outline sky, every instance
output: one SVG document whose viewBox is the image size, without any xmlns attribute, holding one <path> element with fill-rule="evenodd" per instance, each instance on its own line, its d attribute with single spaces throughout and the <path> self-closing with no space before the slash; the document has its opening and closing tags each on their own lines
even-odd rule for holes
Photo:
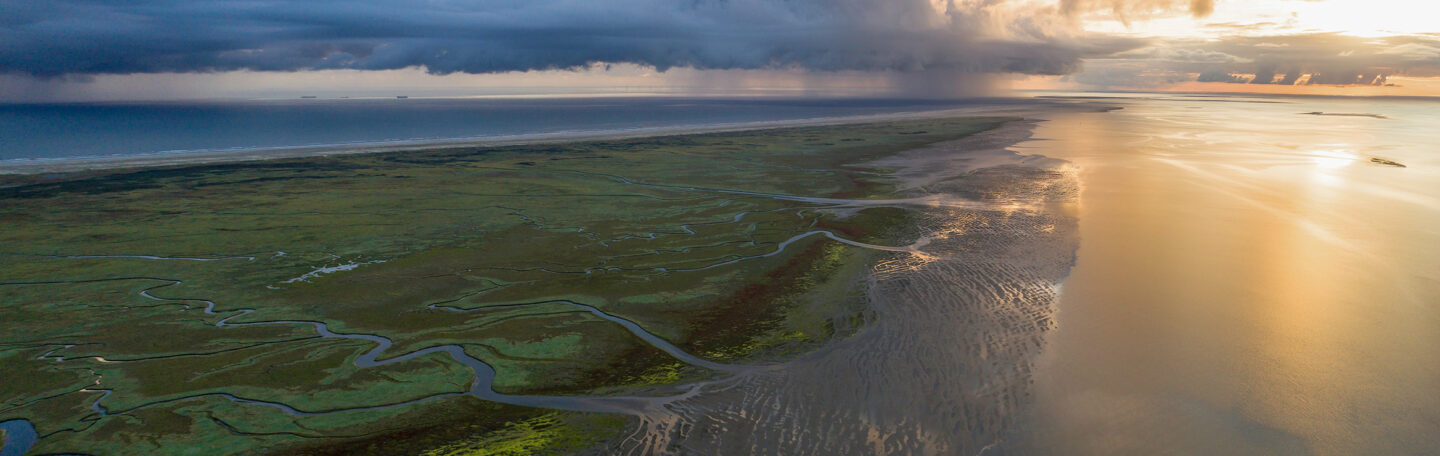
<svg viewBox="0 0 1440 456">
<path fill-rule="evenodd" d="M 715 95 L 851 95 L 947 97 L 1005 94 L 1015 90 L 1117 90 L 1440 96 L 1440 1 L 1395 0 L 0 0 L 0 101 L 50 101 L 322 96 L 514 96 L 680 94 Z"/>
</svg>

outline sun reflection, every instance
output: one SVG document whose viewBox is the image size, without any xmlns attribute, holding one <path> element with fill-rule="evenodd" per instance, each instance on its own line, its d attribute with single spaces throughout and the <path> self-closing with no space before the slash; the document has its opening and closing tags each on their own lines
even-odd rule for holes
<svg viewBox="0 0 1440 456">
<path fill-rule="evenodd" d="M 1345 182 L 1345 180 L 1339 176 L 1331 173 L 1313 173 L 1311 178 L 1314 182 L 1327 187 L 1341 187 Z"/>
<path fill-rule="evenodd" d="M 1341 149 L 1334 149 L 1330 150 L 1319 150 L 1310 152 L 1310 158 L 1313 163 L 1325 169 L 1332 169 L 1341 168 L 1349 165 L 1355 161 L 1358 157 Z"/>
</svg>

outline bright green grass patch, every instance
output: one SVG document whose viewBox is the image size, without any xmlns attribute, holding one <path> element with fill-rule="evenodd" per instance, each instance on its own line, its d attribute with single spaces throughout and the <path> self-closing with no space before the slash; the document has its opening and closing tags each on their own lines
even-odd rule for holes
<svg viewBox="0 0 1440 456">
<path fill-rule="evenodd" d="M 621 417 L 598 415 L 588 415 L 552 412 L 521 421 L 511 423 L 498 430 L 470 440 L 456 443 L 421 453 L 425 456 L 517 456 L 573 454 L 602 444 L 624 425 L 625 420 Z"/>
</svg>

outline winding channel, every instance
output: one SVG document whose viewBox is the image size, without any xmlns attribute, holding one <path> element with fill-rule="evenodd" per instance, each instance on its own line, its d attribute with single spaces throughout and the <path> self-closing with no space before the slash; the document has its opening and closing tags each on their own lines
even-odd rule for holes
<svg viewBox="0 0 1440 456">
<path fill-rule="evenodd" d="M 392 409 L 444 398 L 467 396 L 505 404 L 572 411 L 614 413 L 641 416 L 654 415 L 666 404 L 687 399 L 699 393 L 704 387 L 738 377 L 744 373 L 768 369 L 774 366 L 722 364 L 692 355 L 630 320 L 606 312 L 593 306 L 567 300 L 550 300 L 513 304 L 487 305 L 471 308 L 432 304 L 427 308 L 460 313 L 538 305 L 561 305 L 573 307 L 620 326 L 649 345 L 689 365 L 728 374 L 726 378 L 687 385 L 681 393 L 661 396 L 561 396 L 504 394 L 494 390 L 496 371 L 492 366 L 468 354 L 462 346 L 454 344 L 438 345 L 387 358 L 383 356 L 393 345 L 393 340 L 379 335 L 362 333 L 336 333 L 326 322 L 311 320 L 275 320 L 240 322 L 233 321 L 257 311 L 251 307 L 219 312 L 215 301 L 192 298 L 171 298 L 154 295 L 154 291 L 182 284 L 181 280 L 153 277 L 121 277 L 115 278 L 69 281 L 11 282 L 0 285 L 55 285 L 107 281 L 154 281 L 162 284 L 143 289 L 137 294 L 150 300 L 179 304 L 189 309 L 192 303 L 203 303 L 202 312 L 208 315 L 228 314 L 213 324 L 216 328 L 270 325 L 309 325 L 320 338 L 371 341 L 375 346 L 354 359 L 354 365 L 361 368 L 377 367 L 404 362 L 437 353 L 444 354 L 472 371 L 474 378 L 466 391 L 435 394 L 398 403 L 324 410 L 303 410 L 284 403 L 244 397 L 222 392 L 195 394 L 151 402 L 120 410 L 108 409 L 104 403 L 116 391 L 99 387 L 101 378 L 77 392 L 100 394 L 90 405 L 94 413 L 90 421 L 186 400 L 202 398 L 218 398 L 241 404 L 269 407 L 291 416 L 304 417 Z M 897 247 L 874 245 L 846 239 L 826 230 L 815 230 L 796 235 L 778 244 L 773 252 L 729 260 L 693 269 L 675 269 L 670 271 L 699 271 L 780 254 L 790 245 L 809 236 L 822 235 L 844 244 L 881 251 L 919 253 L 918 246 Z M 0 456 L 21 455 L 38 442 L 34 427 L 26 420 L 11 420 L 0 424 L 5 431 L 5 441 Z M 123 360 L 109 360 L 99 356 L 65 357 L 54 353 L 75 345 L 61 345 L 42 354 L 36 358 L 59 362 L 85 359 L 100 363 L 127 362 Z M 134 256 L 127 255 L 123 258 L 204 261 L 212 261 L 216 259 Z M 70 258 L 113 257 L 93 255 L 77 256 Z M 250 257 L 229 257 L 228 259 L 250 259 Z"/>
<path fill-rule="evenodd" d="M 229 314 L 215 323 L 215 327 L 235 327 L 269 325 L 303 325 L 312 327 L 318 336 L 325 339 L 345 339 L 372 342 L 375 346 L 355 359 L 354 365 L 361 368 L 378 367 L 408 361 L 432 354 L 442 353 L 473 371 L 474 379 L 467 391 L 436 394 L 403 402 L 371 406 L 324 410 L 302 410 L 283 403 L 242 397 L 227 393 L 204 393 L 151 402 L 122 410 L 110 410 L 102 403 L 115 391 L 91 386 L 81 391 L 101 394 L 90 406 L 98 418 L 124 414 L 169 403 L 198 398 L 212 397 L 225 399 L 237 403 L 270 407 L 292 416 L 315 416 L 342 413 L 373 411 L 407 406 L 446 397 L 469 396 L 506 404 L 576 411 L 618 413 L 643 415 L 670 401 L 682 399 L 695 393 L 695 387 L 679 395 L 650 397 L 606 396 L 602 397 L 566 396 L 513 395 L 496 392 L 493 387 L 496 372 L 492 366 L 466 353 L 463 346 L 452 344 L 434 346 L 387 358 L 382 357 L 394 343 L 389 338 L 372 334 L 334 332 L 326 322 L 310 320 L 273 320 L 237 323 L 232 320 L 254 313 L 255 309 L 243 308 L 230 311 L 217 311 L 215 301 L 189 298 L 167 298 L 154 295 L 152 291 L 181 284 L 180 280 L 137 277 L 114 279 L 159 281 L 167 283 L 139 291 L 140 295 L 151 300 L 179 303 L 204 303 L 203 312 L 208 315 Z M 689 354 L 631 321 L 602 311 L 592 306 L 564 300 L 552 300 L 506 306 L 556 304 L 572 306 L 619 325 L 644 341 L 686 363 L 721 372 L 738 373 L 751 367 L 721 364 L 705 360 Z M 490 306 L 468 309 L 432 304 L 432 308 L 456 312 L 466 312 L 496 308 L 502 306 Z M 40 357 L 45 359 L 64 360 L 68 358 L 50 356 L 53 350 Z M 99 362 L 115 362 L 96 357 L 86 357 Z"/>
<path fill-rule="evenodd" d="M 79 392 L 100 394 L 89 407 L 96 413 L 87 422 L 171 403 L 198 398 L 221 398 L 235 403 L 273 408 L 291 416 L 301 417 L 392 409 L 444 398 L 467 396 L 505 404 L 572 411 L 614 413 L 646 417 L 662 413 L 665 405 L 694 397 L 709 386 L 742 378 L 743 374 L 771 369 L 776 366 L 723 364 L 703 359 L 688 353 L 632 321 L 603 311 L 596 307 L 567 300 L 550 300 L 513 304 L 488 305 L 470 308 L 431 304 L 427 308 L 462 313 L 510 307 L 544 305 L 561 305 L 573 307 L 618 325 L 651 346 L 689 365 L 728 374 L 725 378 L 683 385 L 680 393 L 658 396 L 561 396 L 504 394 L 494 390 L 496 371 L 492 366 L 468 354 L 462 346 L 454 344 L 438 345 L 387 358 L 382 356 L 394 345 L 391 339 L 374 334 L 334 332 L 326 322 L 311 320 L 277 320 L 238 322 L 232 320 L 257 312 L 250 307 L 218 312 L 214 301 L 191 298 L 168 298 L 154 295 L 150 292 L 184 283 L 180 280 L 151 277 L 121 277 L 117 278 L 67 281 L 0 283 L 4 285 L 53 285 L 105 281 L 155 281 L 163 284 L 140 290 L 139 295 L 151 300 L 181 304 L 188 310 L 192 303 L 204 303 L 203 312 L 208 315 L 229 314 L 214 323 L 215 328 L 269 325 L 309 325 L 320 338 L 368 341 L 376 345 L 354 360 L 354 365 L 361 368 L 377 367 L 409 361 L 432 354 L 444 354 L 472 371 L 474 378 L 466 391 L 441 393 L 397 403 L 325 410 L 302 410 L 283 403 L 243 397 L 221 392 L 195 394 L 146 403 L 122 410 L 111 410 L 103 404 L 115 391 L 98 387 L 101 378 Z M 819 198 L 741 191 L 640 183 L 619 176 L 604 175 L 624 184 L 657 188 L 754 196 L 815 204 L 821 206 L 789 209 L 826 209 L 857 207 L 913 205 L 973 209 L 996 209 L 994 204 L 940 195 L 904 199 L 870 200 Z M 795 235 L 779 243 L 773 252 L 727 260 L 700 267 L 685 269 L 652 268 L 663 273 L 707 270 L 754 259 L 780 255 L 789 245 L 817 234 L 853 247 L 926 256 L 921 250 L 931 239 L 923 237 L 912 245 L 896 247 L 870 244 L 847 239 L 826 230 L 813 230 Z M 33 425 L 27 420 L 19 419 L 0 423 L 5 437 L 0 456 L 22 455 L 38 442 Z M 136 255 L 69 255 L 60 258 L 119 258 L 190 261 L 255 260 L 249 256 L 201 258 Z M 71 358 L 52 354 L 74 346 L 63 344 L 36 358 L 60 361 L 87 359 L 102 363 L 125 362 L 96 356 Z M 733 217 L 736 222 L 753 211 L 744 211 Z M 687 234 L 696 234 L 686 224 L 680 227 Z"/>
<path fill-rule="evenodd" d="M 599 173 L 577 172 L 583 174 L 589 174 L 607 177 L 623 184 L 654 188 L 763 197 L 780 200 L 826 205 L 832 208 L 845 207 L 908 206 L 944 207 L 949 208 L 981 210 L 996 210 L 996 204 L 939 193 L 935 193 L 922 196 L 907 198 L 869 200 L 814 197 L 724 189 L 683 186 L 637 182 L 621 176 Z"/>
</svg>

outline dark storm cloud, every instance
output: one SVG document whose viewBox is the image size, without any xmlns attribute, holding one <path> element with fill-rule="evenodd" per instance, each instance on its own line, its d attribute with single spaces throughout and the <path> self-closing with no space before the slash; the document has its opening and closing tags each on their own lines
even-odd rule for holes
<svg viewBox="0 0 1440 456">
<path fill-rule="evenodd" d="M 420 66 L 435 74 L 583 68 L 596 63 L 632 63 L 659 68 L 738 69 L 797 67 L 816 70 L 929 70 L 1063 74 L 1076 70 L 1081 59 L 1136 47 L 1140 42 L 1122 39 L 1076 40 L 1028 17 L 998 17 L 995 8 L 1002 0 L 958 0 L 936 6 L 929 0 L 635 0 L 606 2 L 583 0 L 221 0 L 0 0 L 0 71 L 42 76 L 248 70 L 281 71 L 332 69 L 378 70 Z M 1180 0 L 1145 0 L 1144 4 L 1173 3 Z"/>
</svg>

